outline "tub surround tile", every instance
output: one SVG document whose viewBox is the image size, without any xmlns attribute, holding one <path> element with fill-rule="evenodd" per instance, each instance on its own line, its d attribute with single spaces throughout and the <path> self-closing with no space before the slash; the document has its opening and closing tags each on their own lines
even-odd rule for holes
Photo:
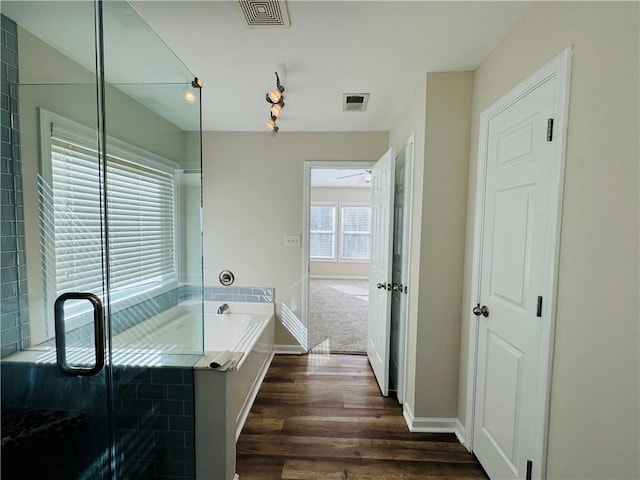
<svg viewBox="0 0 640 480">
<path fill-rule="evenodd" d="M 274 288 L 248 287 L 228 287 L 208 286 L 204 288 L 204 301 L 224 301 L 245 302 L 268 303 L 273 303 L 274 297 Z"/>
</svg>

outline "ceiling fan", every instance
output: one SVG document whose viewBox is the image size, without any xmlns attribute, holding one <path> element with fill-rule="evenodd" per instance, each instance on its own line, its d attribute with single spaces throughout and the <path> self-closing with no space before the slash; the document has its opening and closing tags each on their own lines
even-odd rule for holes
<svg viewBox="0 0 640 480">
<path fill-rule="evenodd" d="M 372 179 L 372 170 L 370 169 L 366 169 L 361 172 L 353 174 L 338 177 L 335 179 L 342 179 L 351 177 L 360 176 L 360 177 L 359 181 L 363 183 L 371 183 Z"/>
</svg>

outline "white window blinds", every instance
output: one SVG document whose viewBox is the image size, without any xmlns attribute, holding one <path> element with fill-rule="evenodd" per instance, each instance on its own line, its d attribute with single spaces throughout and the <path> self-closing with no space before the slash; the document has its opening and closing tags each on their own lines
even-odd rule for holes
<svg viewBox="0 0 640 480">
<path fill-rule="evenodd" d="M 171 173 L 155 169 L 124 158 L 109 156 L 107 160 L 107 199 L 109 236 L 110 284 L 112 293 L 145 285 L 175 281 L 175 210 L 174 179 Z M 51 158 L 55 262 L 57 294 L 69 291 L 102 291 L 102 259 L 103 227 L 100 209 L 100 182 L 96 152 L 81 142 L 51 133 Z"/>
<path fill-rule="evenodd" d="M 310 207 L 310 257 L 317 259 L 331 259 L 335 258 L 335 219 L 336 207 L 333 205 L 315 205 Z"/>
<path fill-rule="evenodd" d="M 371 232 L 371 211 L 370 207 L 356 206 L 346 206 L 341 208 L 341 233 L 342 237 L 341 242 L 341 258 L 352 260 L 368 260 L 370 256 Z"/>
<path fill-rule="evenodd" d="M 100 183 L 96 153 L 82 147 L 65 142 L 58 138 L 51 138 L 51 164 L 52 178 L 51 187 L 53 212 L 53 249 L 44 250 L 47 255 L 51 254 L 55 263 L 55 278 L 56 294 L 73 291 L 88 292 L 103 292 L 102 253 L 102 230 L 100 206 Z"/>
</svg>

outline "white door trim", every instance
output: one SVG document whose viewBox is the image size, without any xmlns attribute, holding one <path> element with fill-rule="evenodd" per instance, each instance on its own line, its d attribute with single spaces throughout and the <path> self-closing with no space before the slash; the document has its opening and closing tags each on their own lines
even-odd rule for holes
<svg viewBox="0 0 640 480">
<path fill-rule="evenodd" d="M 307 328 L 307 334 L 308 336 L 309 316 L 309 295 L 310 263 L 309 252 L 310 248 L 309 243 L 309 221 L 311 185 L 311 171 L 313 168 L 332 169 L 358 169 L 363 170 L 371 168 L 376 162 L 364 161 L 304 161 L 304 167 L 303 190 L 303 212 L 302 245 L 302 322 Z M 308 337 L 307 339 L 307 345 L 303 347 L 306 354 L 308 343 Z"/>
<path fill-rule="evenodd" d="M 408 139 L 405 145 L 405 149 L 411 146 L 411 155 L 405 159 L 405 185 L 403 229 L 403 252 L 406 252 L 405 260 L 402 266 L 403 284 L 407 285 L 411 277 L 410 271 L 412 267 L 411 256 L 412 219 L 414 195 L 413 180 L 413 176 L 415 156 L 415 131 Z M 400 327 L 400 337 L 399 342 L 401 347 L 400 358 L 400 363 L 398 367 L 398 382 L 396 395 L 400 404 L 404 404 L 404 400 L 406 395 L 406 366 L 408 362 L 408 345 L 409 295 L 408 292 L 405 298 Z"/>
<path fill-rule="evenodd" d="M 536 426 L 535 440 L 536 448 L 534 463 L 539 466 L 540 478 L 546 478 L 546 466 L 551 380 L 553 359 L 559 254 L 568 116 L 572 50 L 570 46 L 559 55 L 480 114 L 475 207 L 474 236 L 470 304 L 465 307 L 469 320 L 468 370 L 466 397 L 465 436 L 467 449 L 473 451 L 474 410 L 477 364 L 478 317 L 472 314 L 472 308 L 479 302 L 480 288 L 484 207 L 489 120 L 513 104 L 543 83 L 554 77 L 558 77 L 557 88 L 557 102 L 554 114 L 552 158 L 558 166 L 557 177 L 550 180 L 550 190 L 557 192 L 557 197 L 550 204 L 549 216 L 554 227 L 546 246 L 553 261 L 548 267 L 542 319 L 542 339 L 539 382 L 537 391 L 539 396 L 536 400 L 535 422 Z"/>
</svg>

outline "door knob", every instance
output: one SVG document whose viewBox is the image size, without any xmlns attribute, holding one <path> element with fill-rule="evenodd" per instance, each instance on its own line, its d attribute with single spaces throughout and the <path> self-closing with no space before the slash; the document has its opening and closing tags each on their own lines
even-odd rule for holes
<svg viewBox="0 0 640 480">
<path fill-rule="evenodd" d="M 489 315 L 489 310 L 488 308 L 485 304 L 481 307 L 479 303 L 473 308 L 472 313 L 477 316 L 483 315 L 481 316 L 488 317 Z"/>
<path fill-rule="evenodd" d="M 392 285 L 392 291 L 398 291 L 402 293 L 404 289 L 404 286 L 401 284 L 395 283 L 395 281 Z"/>
<path fill-rule="evenodd" d="M 384 283 L 377 283 L 377 288 L 380 289 L 385 289 L 386 291 L 387 287 L 387 286 L 386 282 Z"/>
</svg>

